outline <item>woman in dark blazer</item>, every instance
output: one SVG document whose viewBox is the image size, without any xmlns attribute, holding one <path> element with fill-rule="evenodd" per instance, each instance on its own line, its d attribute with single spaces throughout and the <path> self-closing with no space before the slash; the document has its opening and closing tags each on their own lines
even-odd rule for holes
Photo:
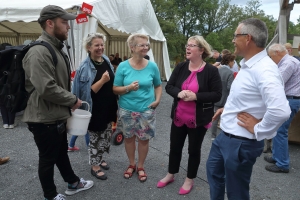
<svg viewBox="0 0 300 200">
<path fill-rule="evenodd" d="M 187 171 L 187 176 L 184 183 L 180 189 L 178 194 L 188 194 L 191 190 L 194 184 L 193 180 L 197 175 L 198 168 L 200 163 L 201 147 L 207 129 L 211 126 L 211 122 L 214 111 L 214 103 L 219 101 L 222 95 L 222 86 L 220 77 L 217 68 L 205 62 L 204 59 L 211 55 L 211 50 L 210 45 L 206 42 L 202 36 L 195 35 L 189 38 L 186 47 L 186 57 L 188 61 L 178 64 L 174 70 L 165 88 L 167 93 L 174 98 L 171 114 L 172 122 L 171 129 L 169 163 L 168 174 L 158 182 L 157 187 L 161 188 L 174 181 L 174 174 L 179 172 L 182 150 L 187 135 L 188 137 L 188 149 L 189 155 Z"/>
</svg>

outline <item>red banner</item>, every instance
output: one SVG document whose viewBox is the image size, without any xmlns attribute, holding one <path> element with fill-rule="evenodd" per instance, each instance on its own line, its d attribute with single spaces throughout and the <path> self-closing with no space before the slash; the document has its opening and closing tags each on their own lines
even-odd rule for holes
<svg viewBox="0 0 300 200">
<path fill-rule="evenodd" d="M 81 9 L 84 13 L 91 14 L 93 9 L 93 6 L 88 4 L 84 2 L 83 3 Z"/>
<path fill-rule="evenodd" d="M 88 22 L 88 19 L 86 14 L 84 13 L 79 14 L 76 18 L 76 21 L 78 24 Z"/>
</svg>

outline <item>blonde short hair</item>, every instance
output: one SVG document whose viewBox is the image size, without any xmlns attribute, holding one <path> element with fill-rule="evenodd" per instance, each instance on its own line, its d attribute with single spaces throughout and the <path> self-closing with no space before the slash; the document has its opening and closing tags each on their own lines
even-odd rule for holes
<svg viewBox="0 0 300 200">
<path fill-rule="evenodd" d="M 191 36 L 188 40 L 188 41 L 193 40 L 197 43 L 198 46 L 199 44 L 199 48 L 203 48 L 204 50 L 203 55 L 202 53 L 202 58 L 204 59 L 208 57 L 211 57 L 212 55 L 212 49 L 211 47 L 203 37 L 198 35 L 194 35 L 196 36 Z"/>
<path fill-rule="evenodd" d="M 92 40 L 96 38 L 100 38 L 101 39 L 105 42 L 106 40 L 106 36 L 104 34 L 100 33 L 91 33 L 84 39 L 83 44 L 83 45 L 86 51 L 88 51 L 88 49 L 92 44 Z"/>
<path fill-rule="evenodd" d="M 292 45 L 290 43 L 286 43 L 284 44 L 285 48 L 287 48 L 288 50 L 288 48 L 292 49 Z"/>
<path fill-rule="evenodd" d="M 131 51 L 131 47 L 135 46 L 136 45 L 137 45 L 136 39 L 139 38 L 146 39 L 148 42 L 149 38 L 147 35 L 138 33 L 134 33 L 136 34 L 132 34 L 128 37 L 127 42 L 129 48 Z M 150 50 L 150 45 L 149 43 L 149 49 L 147 50 Z"/>
</svg>

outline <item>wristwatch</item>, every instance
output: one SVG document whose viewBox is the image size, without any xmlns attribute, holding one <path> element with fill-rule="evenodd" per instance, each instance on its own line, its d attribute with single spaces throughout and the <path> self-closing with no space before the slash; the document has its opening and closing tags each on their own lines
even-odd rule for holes
<svg viewBox="0 0 300 200">
<path fill-rule="evenodd" d="M 124 86 L 126 87 L 126 93 L 130 92 L 129 91 L 128 86 Z"/>
</svg>

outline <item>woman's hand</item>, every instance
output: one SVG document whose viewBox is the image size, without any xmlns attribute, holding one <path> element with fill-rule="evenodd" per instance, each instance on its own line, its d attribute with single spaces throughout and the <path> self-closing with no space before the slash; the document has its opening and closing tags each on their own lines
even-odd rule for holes
<svg viewBox="0 0 300 200">
<path fill-rule="evenodd" d="M 188 91 L 186 90 L 182 90 L 182 91 L 178 93 L 178 98 L 182 99 L 186 97 L 187 96 L 186 92 Z"/>
<path fill-rule="evenodd" d="M 133 82 L 128 86 L 130 91 L 137 91 L 139 89 L 139 85 L 138 81 L 135 81 Z"/>
<path fill-rule="evenodd" d="M 107 71 L 105 72 L 104 72 L 100 80 L 104 83 L 103 84 L 109 81 L 110 79 L 109 72 Z"/>
<path fill-rule="evenodd" d="M 196 94 L 193 92 L 189 90 L 185 90 L 181 91 L 178 95 L 178 97 L 182 99 L 184 101 L 192 101 L 197 100 Z"/>
<path fill-rule="evenodd" d="M 156 109 L 156 108 L 159 104 L 159 102 L 155 101 L 151 103 L 148 107 L 148 108 L 152 109 Z"/>
</svg>

